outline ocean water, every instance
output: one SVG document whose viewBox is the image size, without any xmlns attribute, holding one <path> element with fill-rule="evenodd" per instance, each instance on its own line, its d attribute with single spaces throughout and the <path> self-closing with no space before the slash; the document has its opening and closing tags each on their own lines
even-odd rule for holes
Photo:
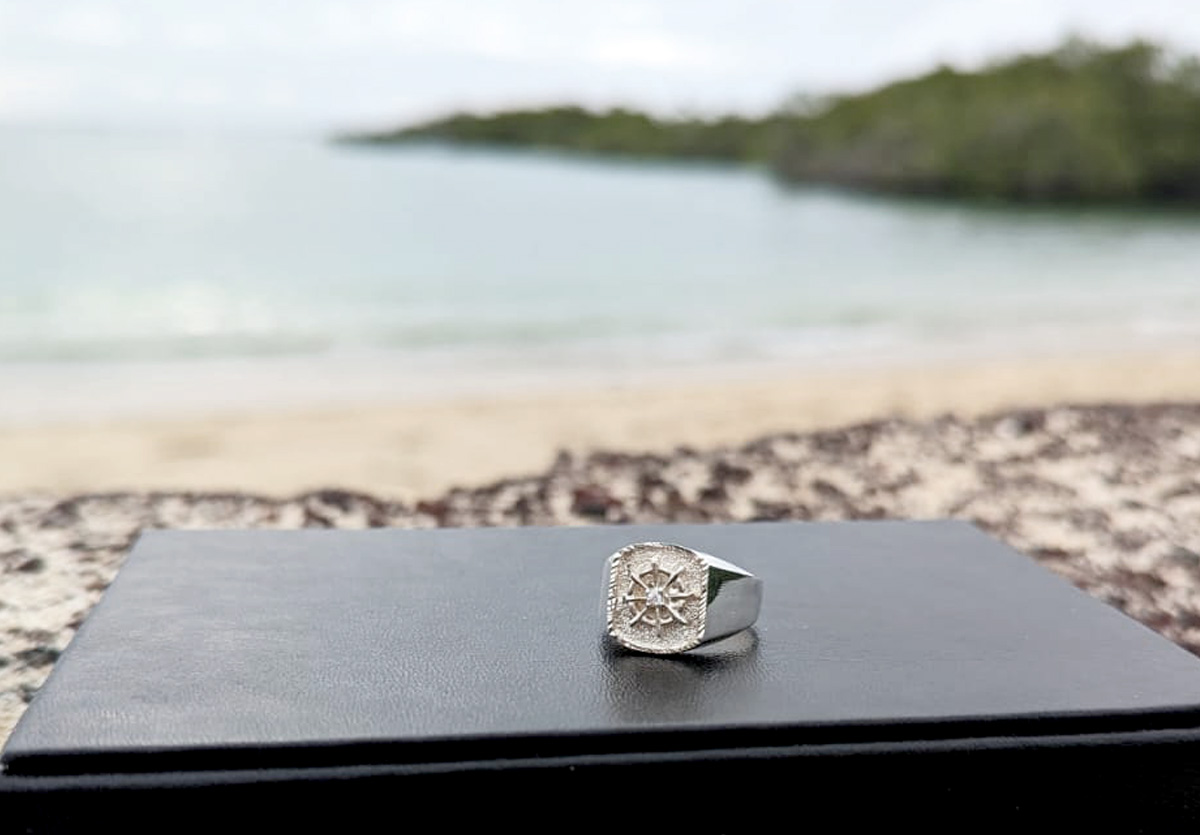
<svg viewBox="0 0 1200 835">
<path fill-rule="evenodd" d="M 782 189 L 753 169 L 598 161 L 539 153 L 342 147 L 305 137 L 70 132 L 7 128 L 0 138 L 0 417 L 26 417 L 135 402 L 169 401 L 188 408 L 302 394 L 308 373 L 333 397 L 387 395 L 449 385 L 641 373 L 774 364 L 796 369 L 914 357 L 1146 347 L 1172 343 L 1200 344 L 1200 212 L 1137 210 L 1026 210 L 857 195 L 825 189 Z"/>
</svg>

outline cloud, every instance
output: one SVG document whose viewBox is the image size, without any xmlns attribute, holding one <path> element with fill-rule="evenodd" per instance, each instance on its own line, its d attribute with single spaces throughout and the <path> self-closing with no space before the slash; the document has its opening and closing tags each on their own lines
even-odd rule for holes
<svg viewBox="0 0 1200 835">
<path fill-rule="evenodd" d="M 98 4 L 70 6 L 60 10 L 46 25 L 47 34 L 67 43 L 90 47 L 117 48 L 128 45 L 134 36 L 134 29 L 129 20 L 114 8 Z"/>
<path fill-rule="evenodd" d="M 0 117 L 40 119 L 68 110 L 76 97 L 77 88 L 74 74 L 67 70 L 50 66 L 25 65 L 11 61 L 0 67 Z"/>
<path fill-rule="evenodd" d="M 586 48 L 582 54 L 585 59 L 599 65 L 612 67 L 681 70 L 718 70 L 729 63 L 720 51 L 711 47 L 691 43 L 659 33 L 638 33 L 601 38 Z"/>
<path fill-rule="evenodd" d="M 783 0 L 614 0 L 598 5 L 545 0 L 209 0 L 0 0 L 0 118 L 72 122 L 278 125 L 322 130 L 342 124 L 401 119 L 460 106 L 491 107 L 512 103 L 575 100 L 599 106 L 618 103 L 669 111 L 767 110 L 797 88 L 815 93 L 861 88 L 947 60 L 970 63 L 1018 49 L 1042 48 L 1072 28 L 1115 40 L 1141 33 L 1200 50 L 1200 15 L 1192 14 L 1192 0 L 977 0 L 969 4 L 953 0 L 846 0 L 840 3 L 804 4 Z"/>
</svg>

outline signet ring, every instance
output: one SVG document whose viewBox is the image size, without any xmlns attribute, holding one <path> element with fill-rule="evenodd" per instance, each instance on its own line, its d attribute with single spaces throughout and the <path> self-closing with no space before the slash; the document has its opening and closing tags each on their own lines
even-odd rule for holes
<svg viewBox="0 0 1200 835">
<path fill-rule="evenodd" d="M 762 581 L 745 569 L 706 553 L 678 544 L 658 542 L 638 542 L 626 546 L 609 556 L 605 564 L 607 595 L 605 609 L 608 635 L 625 648 L 645 653 L 668 654 L 680 653 L 731 636 L 752 626 L 758 618 L 762 599 Z"/>
</svg>

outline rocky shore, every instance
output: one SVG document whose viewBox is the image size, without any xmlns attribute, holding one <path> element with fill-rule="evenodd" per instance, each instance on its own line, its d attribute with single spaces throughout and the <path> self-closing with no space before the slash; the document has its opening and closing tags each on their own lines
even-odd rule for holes
<svg viewBox="0 0 1200 835">
<path fill-rule="evenodd" d="M 688 522 L 797 519 L 958 518 L 972 521 L 1076 584 L 1200 655 L 1200 403 L 1137 406 L 1105 405 L 1002 412 L 976 419 L 888 420 L 800 434 L 774 434 L 741 446 L 704 449 L 680 448 L 666 455 L 633 455 L 609 451 L 580 456 L 561 455 L 545 473 L 459 490 L 409 504 L 342 490 L 317 491 L 283 499 L 236 493 L 129 493 L 0 497 L 0 736 L 3 740 L 92 606 L 110 582 L 141 529 L 190 528 L 542 525 L 668 521 Z"/>
</svg>

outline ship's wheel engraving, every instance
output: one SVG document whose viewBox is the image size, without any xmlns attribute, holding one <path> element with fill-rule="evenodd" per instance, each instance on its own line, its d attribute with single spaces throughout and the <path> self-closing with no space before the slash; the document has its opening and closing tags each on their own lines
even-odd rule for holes
<svg viewBox="0 0 1200 835">
<path fill-rule="evenodd" d="M 686 591 L 679 578 L 685 569 L 681 568 L 672 573 L 660 567 L 655 559 L 651 559 L 650 568 L 640 574 L 630 573 L 630 589 L 623 597 L 623 602 L 636 610 L 628 624 L 643 623 L 658 630 L 674 622 L 685 624 L 690 623 L 680 609 L 686 601 L 697 597 L 697 593 Z"/>
</svg>

